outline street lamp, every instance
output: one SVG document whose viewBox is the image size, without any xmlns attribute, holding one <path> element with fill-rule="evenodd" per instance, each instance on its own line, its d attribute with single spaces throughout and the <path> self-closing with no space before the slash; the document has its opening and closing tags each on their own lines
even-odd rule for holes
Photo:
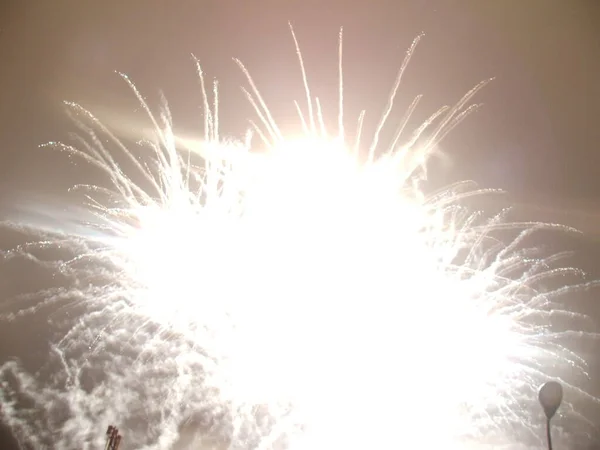
<svg viewBox="0 0 600 450">
<path fill-rule="evenodd" d="M 550 425 L 551 419 L 556 413 L 562 402 L 563 394 L 563 389 L 560 383 L 554 381 L 550 381 L 543 384 L 539 390 L 538 397 L 547 419 L 546 428 L 548 450 L 552 450 L 551 430 Z"/>
</svg>

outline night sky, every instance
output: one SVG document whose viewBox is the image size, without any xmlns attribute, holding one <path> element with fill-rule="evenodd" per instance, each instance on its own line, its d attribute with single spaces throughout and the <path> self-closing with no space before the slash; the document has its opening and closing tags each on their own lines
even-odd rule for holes
<svg viewBox="0 0 600 450">
<path fill-rule="evenodd" d="M 585 232 L 585 239 L 551 243 L 574 248 L 577 264 L 599 276 L 600 249 L 595 238 L 600 235 L 600 65 L 600 2 L 595 0 L 370 0 L 309 0 L 129 1 L 4 0 L 0 5 L 0 219 L 14 218 L 15 207 L 26 198 L 42 201 L 47 196 L 64 196 L 67 188 L 86 177 L 82 170 L 38 144 L 63 139 L 74 128 L 64 111 L 62 100 L 76 101 L 127 129 L 137 102 L 115 71 L 127 73 L 154 105 L 163 89 L 174 113 L 176 126 L 182 133 L 193 134 L 201 124 L 201 98 L 191 54 L 198 56 L 208 76 L 221 80 L 221 120 L 223 132 L 241 135 L 252 112 L 237 87 L 245 81 L 231 57 L 240 58 L 248 67 L 283 129 L 293 131 L 297 123 L 292 100 L 303 100 L 302 82 L 287 22 L 292 21 L 302 49 L 313 94 L 336 108 L 337 34 L 343 25 L 347 117 L 353 121 L 362 108 L 367 110 L 367 133 L 378 119 L 405 52 L 415 35 L 426 33 L 407 72 L 399 100 L 406 106 L 416 94 L 425 94 L 416 119 L 421 119 L 441 105 L 454 102 L 481 79 L 496 78 L 476 99 L 484 105 L 441 144 L 450 161 L 438 180 L 442 183 L 471 178 L 484 187 L 505 188 L 523 216 L 572 224 Z M 0 361 L 27 352 L 40 336 L 0 323 Z M 0 266 L 0 295 L 14 294 L 29 285 L 28 274 L 4 273 Z M 0 231 L 0 243 L 4 249 L 17 243 Z M 589 300 L 589 313 L 600 310 Z M 335 121 L 336 109 L 328 114 Z"/>
</svg>

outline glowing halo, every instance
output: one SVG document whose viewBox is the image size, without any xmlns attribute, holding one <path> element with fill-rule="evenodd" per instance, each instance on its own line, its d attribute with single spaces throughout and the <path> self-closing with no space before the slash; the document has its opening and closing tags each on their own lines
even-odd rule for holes
<svg viewBox="0 0 600 450">
<path fill-rule="evenodd" d="M 551 276 L 578 271 L 552 268 L 553 258 L 541 258 L 523 246 L 524 238 L 539 224 L 521 225 L 525 230 L 506 245 L 493 232 L 507 227 L 502 215 L 487 217 L 461 203 L 466 197 L 486 193 L 460 183 L 434 195 L 426 195 L 417 184 L 429 155 L 449 130 L 476 108 L 468 103 L 485 82 L 468 92 L 453 108 L 441 108 L 406 140 L 403 132 L 419 98 L 410 105 L 389 148 L 381 149 L 380 134 L 389 119 L 402 76 L 419 39 L 409 49 L 371 144 L 360 155 L 361 115 L 356 146 L 345 139 L 340 35 L 340 109 L 337 136 L 326 132 L 320 105 L 313 103 L 299 50 L 300 63 L 308 101 L 308 113 L 299 117 L 306 135 L 292 139 L 282 135 L 246 68 L 238 61 L 250 85 L 245 92 L 260 119 L 251 129 L 268 151 L 253 153 L 252 141 L 224 142 L 218 130 L 218 89 L 212 107 L 199 64 L 205 111 L 205 138 L 199 141 L 177 138 L 167 106 L 156 119 L 131 81 L 124 76 L 155 125 L 156 138 L 146 142 L 152 153 L 141 156 L 127 147 L 83 107 L 69 103 L 89 137 L 77 146 L 53 145 L 101 169 L 110 181 L 108 187 L 86 186 L 92 218 L 84 231 L 62 236 L 77 253 L 77 258 L 59 264 L 79 282 L 71 294 L 91 309 L 66 334 L 56 351 L 68 369 L 70 387 L 63 396 L 43 389 L 30 394 L 38 405 L 52 395 L 60 399 L 70 411 L 60 444 L 67 449 L 92 440 L 90 426 L 98 417 L 117 424 L 125 437 L 149 448 L 169 448 L 176 444 L 182 424 L 199 415 L 203 446 L 209 441 L 230 449 L 271 448 L 312 449 L 381 447 L 462 448 L 512 443 L 515 426 L 529 433 L 535 426 L 520 403 L 531 392 L 532 386 L 561 360 L 568 371 L 585 365 L 559 341 L 562 335 L 543 323 L 549 313 L 562 314 L 552 303 L 553 293 L 537 289 Z M 133 170 L 127 173 L 97 135 L 108 135 Z M 103 366 L 103 373 L 93 388 L 81 388 L 80 374 Z M 446 420 L 431 431 L 431 404 Z M 147 425 L 140 425 L 132 411 L 142 412 Z M 82 344 L 93 350 L 73 356 Z M 118 406 L 111 403 L 113 395 L 123 396 Z M 23 246 L 16 253 L 27 254 L 33 250 Z M 128 351 L 114 350 L 125 341 Z M 96 410 L 83 401 L 95 401 Z"/>
</svg>

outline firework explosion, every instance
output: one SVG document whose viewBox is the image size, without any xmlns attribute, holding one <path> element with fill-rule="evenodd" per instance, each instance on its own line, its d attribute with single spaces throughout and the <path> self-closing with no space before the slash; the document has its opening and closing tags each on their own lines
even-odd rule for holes
<svg viewBox="0 0 600 450">
<path fill-rule="evenodd" d="M 126 448 L 330 449 L 335 448 L 458 448 L 536 445 L 538 417 L 529 413 L 538 385 L 547 378 L 571 374 L 565 385 L 571 394 L 585 395 L 568 382 L 584 371 L 585 363 L 564 345 L 573 330 L 550 328 L 550 316 L 578 317 L 556 305 L 556 297 L 585 285 L 548 289 L 554 276 L 579 272 L 555 265 L 559 255 L 547 258 L 524 244 L 532 232 L 549 224 L 507 224 L 504 213 L 487 216 L 469 207 L 470 198 L 488 193 L 463 182 L 427 196 L 421 187 L 427 161 L 444 135 L 476 107 L 468 104 L 484 83 L 479 84 L 452 108 L 442 108 L 412 133 L 405 132 L 419 97 L 408 108 L 389 144 L 380 144 L 404 72 L 419 39 L 409 48 L 370 146 L 360 142 L 364 113 L 358 119 L 358 132 L 350 144 L 344 129 L 341 36 L 340 32 L 338 130 L 332 134 L 326 131 L 320 104 L 312 99 L 299 50 L 308 111 L 298 109 L 303 135 L 292 140 L 281 133 L 246 68 L 238 61 L 250 88 L 244 92 L 259 117 L 244 140 L 224 140 L 219 134 L 217 85 L 208 90 L 198 63 L 205 111 L 205 138 L 194 142 L 176 137 L 167 103 L 156 118 L 134 85 L 124 76 L 153 122 L 156 134 L 132 150 L 81 105 L 68 104 L 82 132 L 75 145 L 51 145 L 100 169 L 109 182 L 102 186 L 77 186 L 86 196 L 85 206 L 53 227 L 41 220 L 11 226 L 48 237 L 4 253 L 5 259 L 24 257 L 51 268 L 64 279 L 64 286 L 21 301 L 18 313 L 4 314 L 8 320 L 58 304 L 69 317 L 56 325 L 66 332 L 52 348 L 53 360 L 32 376 L 13 362 L 3 366 L 2 417 L 24 441 L 37 448 L 96 448 L 103 444 L 100 427 L 118 422 Z M 50 260 L 39 255 L 46 248 L 59 248 L 73 256 Z M 432 425 L 432 414 L 443 419 Z"/>
</svg>

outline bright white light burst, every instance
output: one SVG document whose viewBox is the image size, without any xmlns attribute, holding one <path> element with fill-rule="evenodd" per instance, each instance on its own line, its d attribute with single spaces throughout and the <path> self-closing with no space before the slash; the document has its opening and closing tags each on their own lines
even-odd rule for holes
<svg viewBox="0 0 600 450">
<path fill-rule="evenodd" d="M 88 137 L 76 146 L 53 144 L 103 170 L 110 180 L 108 187 L 85 186 L 93 216 L 83 232 L 67 233 L 59 241 L 80 252 L 78 257 L 59 266 L 78 281 L 74 290 L 48 298 L 83 298 L 86 311 L 56 348 L 68 374 L 66 393 L 53 399 L 68 410 L 66 425 L 60 424 L 62 448 L 81 448 L 81 442 L 93 443 L 97 422 L 118 423 L 131 448 L 185 448 L 179 435 L 188 419 L 204 436 L 202 445 L 244 449 L 464 448 L 510 444 L 514 449 L 536 422 L 528 411 L 540 382 L 584 364 L 563 346 L 565 333 L 549 328 L 548 314 L 573 315 L 553 307 L 553 297 L 566 289 L 548 292 L 540 289 L 548 278 L 577 270 L 553 268 L 554 258 L 544 259 L 522 242 L 539 224 L 506 225 L 503 214 L 487 217 L 469 208 L 469 196 L 486 194 L 463 182 L 429 196 L 419 188 L 428 158 L 445 134 L 475 108 L 468 102 L 485 83 L 478 84 L 455 107 L 441 109 L 411 135 L 404 132 L 419 97 L 409 107 L 390 145 L 382 148 L 380 136 L 389 119 L 401 78 L 419 39 L 409 49 L 371 145 L 360 143 L 361 114 L 357 138 L 350 143 L 344 131 L 341 37 L 340 33 L 340 95 L 338 131 L 326 132 L 319 102 L 312 100 L 299 50 L 309 110 L 300 114 L 303 136 L 291 140 L 281 133 L 244 66 L 250 89 L 245 91 L 260 120 L 246 140 L 232 142 L 219 137 L 217 88 L 211 104 L 199 63 L 205 114 L 205 138 L 194 142 L 176 137 L 167 106 L 156 119 L 133 84 L 124 76 L 154 122 L 157 138 L 146 142 L 150 155 L 128 149 L 82 106 L 69 104 Z M 110 137 L 121 153 L 110 152 L 102 142 Z M 48 402 L 48 390 L 35 396 L 38 403 Z M 88 379 L 96 380 L 93 388 L 82 387 Z M 266 151 L 253 151 L 255 139 Z"/>
</svg>

